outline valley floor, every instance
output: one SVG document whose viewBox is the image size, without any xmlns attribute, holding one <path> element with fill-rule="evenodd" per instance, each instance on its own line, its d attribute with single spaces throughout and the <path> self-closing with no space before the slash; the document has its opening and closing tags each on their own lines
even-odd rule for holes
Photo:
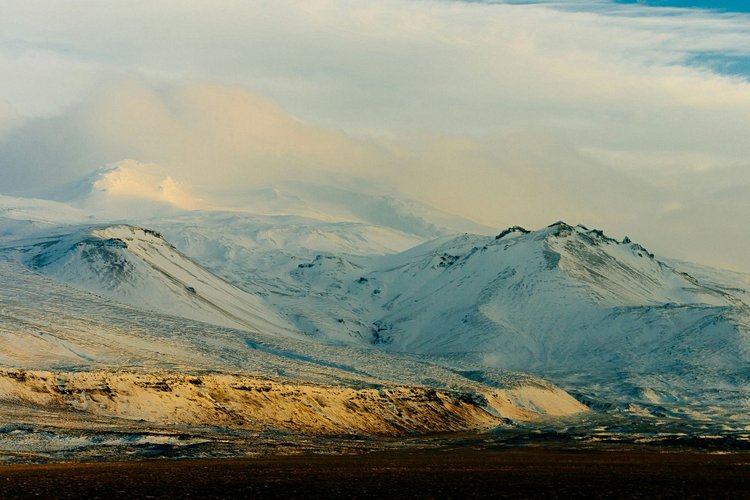
<svg viewBox="0 0 750 500">
<path fill-rule="evenodd" d="M 535 448 L 483 449 L 462 447 L 427 450 L 401 450 L 355 455 L 316 455 L 277 456 L 221 460 L 160 460 L 81 464 L 30 465 L 0 466 L 0 498 L 283 498 L 351 498 L 360 497 L 415 498 L 699 498 L 750 498 L 750 453 L 716 454 L 689 452 L 638 450 L 574 450 Z"/>
</svg>

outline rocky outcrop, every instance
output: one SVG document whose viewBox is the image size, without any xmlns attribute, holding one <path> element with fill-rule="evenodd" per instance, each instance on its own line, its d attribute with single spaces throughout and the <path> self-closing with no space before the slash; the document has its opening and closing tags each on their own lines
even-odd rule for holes
<svg viewBox="0 0 750 500">
<path fill-rule="evenodd" d="M 561 390 L 551 387 L 522 387 L 479 394 L 441 390 L 420 386 L 333 386 L 224 374 L 127 373 L 102 371 L 63 373 L 37 371 L 3 370 L 0 374 L 0 399 L 39 407 L 75 409 L 91 417 L 116 417 L 145 423 L 219 427 L 258 431 L 279 431 L 312 435 L 340 435 L 351 434 L 387 436 L 490 429 L 513 420 L 534 420 L 546 414 L 552 416 L 586 411 L 585 407 Z"/>
</svg>

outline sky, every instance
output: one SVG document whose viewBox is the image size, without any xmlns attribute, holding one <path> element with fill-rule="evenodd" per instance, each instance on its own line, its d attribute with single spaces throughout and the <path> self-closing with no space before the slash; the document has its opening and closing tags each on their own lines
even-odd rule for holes
<svg viewBox="0 0 750 500">
<path fill-rule="evenodd" d="M 638 4 L 646 6 L 660 7 L 695 8 L 700 9 L 708 9 L 725 12 L 750 12 L 750 5 L 744 0 L 688 0 L 618 0 L 618 3 L 627 4 Z"/>
<path fill-rule="evenodd" d="M 560 219 L 602 229 L 618 238 L 627 235 L 659 254 L 750 272 L 745 250 L 750 244 L 750 139 L 750 16 L 746 2 L 583 0 L 529 2 L 420 0 L 294 0 L 92 1 L 0 1 L 0 193 L 43 197 L 104 165 L 130 159 L 155 165 L 197 194 L 235 191 L 291 179 L 344 183 L 400 193 L 487 225 L 541 227 Z"/>
</svg>

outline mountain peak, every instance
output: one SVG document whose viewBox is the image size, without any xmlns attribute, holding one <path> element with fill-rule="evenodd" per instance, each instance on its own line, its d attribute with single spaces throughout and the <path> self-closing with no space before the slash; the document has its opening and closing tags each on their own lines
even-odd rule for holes
<svg viewBox="0 0 750 500">
<path fill-rule="evenodd" d="M 69 186 L 56 197 L 74 205 L 115 218 L 145 215 L 155 213 L 161 214 L 198 208 L 202 205 L 201 200 L 188 193 L 184 186 L 171 175 L 165 168 L 153 163 L 144 163 L 129 158 L 119 162 L 98 168 L 75 184 Z"/>
<path fill-rule="evenodd" d="M 520 226 L 512 226 L 504 230 L 495 237 L 496 240 L 502 239 L 506 236 L 514 233 L 525 234 L 531 233 L 530 231 Z"/>
<path fill-rule="evenodd" d="M 160 166 L 152 163 L 142 163 L 135 160 L 127 159 L 97 170 L 94 175 L 91 184 L 91 195 L 105 195 L 113 198 L 149 200 L 176 206 L 182 208 L 189 208 L 195 205 L 197 200 L 185 192 L 182 186 Z"/>
</svg>

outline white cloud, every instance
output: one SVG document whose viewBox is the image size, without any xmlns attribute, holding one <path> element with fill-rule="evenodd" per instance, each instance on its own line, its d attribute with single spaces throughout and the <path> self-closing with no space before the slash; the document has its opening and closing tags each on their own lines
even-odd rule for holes
<svg viewBox="0 0 750 500">
<path fill-rule="evenodd" d="M 750 85 L 746 79 L 717 74 L 691 63 L 701 54 L 749 54 L 750 16 L 659 10 L 597 2 L 567 2 L 560 6 L 484 4 L 419 0 L 212 1 L 110 2 L 73 0 L 64 3 L 32 0 L 4 3 L 0 26 L 0 97 L 24 115 L 41 117 L 0 136 L 0 184 L 8 191 L 61 183 L 101 165 L 127 158 L 158 163 L 196 186 L 215 189 L 271 182 L 282 177 L 313 175 L 348 175 L 389 181 L 408 193 L 489 224 L 538 226 L 562 217 L 642 237 L 658 251 L 747 269 L 736 248 L 750 244 L 750 236 L 712 229 L 750 215 L 747 191 L 725 186 L 748 186 Z M 701 239 L 713 230 L 723 249 Z"/>
<path fill-rule="evenodd" d="M 71 107 L 59 117 L 33 119 L 0 139 L 0 163 L 7 166 L 0 173 L 0 184 L 8 191 L 31 190 L 38 194 L 72 180 L 96 168 L 127 158 L 158 164 L 204 190 L 239 189 L 289 178 L 339 174 L 378 176 L 377 166 L 389 164 L 385 151 L 369 142 L 353 139 L 342 133 L 306 124 L 290 116 L 268 100 L 239 88 L 210 85 L 188 85 L 156 90 L 136 80 L 105 86 L 82 103 Z"/>
</svg>

